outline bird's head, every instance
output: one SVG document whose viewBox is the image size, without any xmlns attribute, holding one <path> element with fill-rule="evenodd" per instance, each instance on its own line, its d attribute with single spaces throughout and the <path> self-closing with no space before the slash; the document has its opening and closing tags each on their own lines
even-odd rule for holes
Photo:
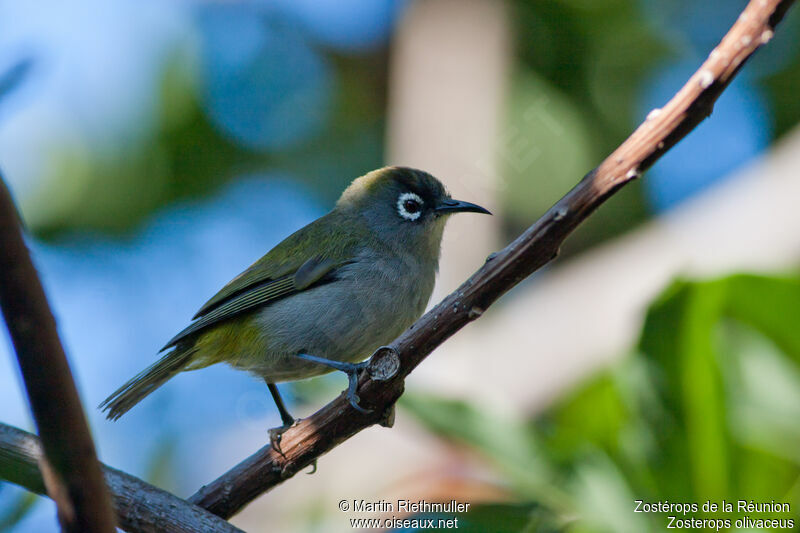
<svg viewBox="0 0 800 533">
<path fill-rule="evenodd" d="M 385 167 L 371 172 L 354 180 L 341 196 L 336 207 L 359 215 L 370 231 L 383 241 L 402 245 L 434 249 L 437 256 L 445 220 L 452 214 L 462 212 L 491 214 L 488 210 L 475 204 L 453 199 L 440 181 L 427 172 L 405 167 Z"/>
</svg>

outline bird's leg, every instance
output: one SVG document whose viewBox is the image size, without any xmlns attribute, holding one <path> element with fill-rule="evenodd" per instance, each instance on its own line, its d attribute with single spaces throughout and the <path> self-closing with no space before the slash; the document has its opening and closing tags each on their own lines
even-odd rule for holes
<svg viewBox="0 0 800 533">
<path fill-rule="evenodd" d="M 275 403 L 279 411 L 283 423 L 282 427 L 272 428 L 269 431 L 271 445 L 280 455 L 285 457 L 280 447 L 280 443 L 282 434 L 296 423 L 300 419 L 295 419 L 288 411 L 276 385 L 274 383 L 266 382 Z M 312 469 L 309 474 L 315 473 L 317 469 L 317 461 L 315 458 L 311 464 Z"/>
<path fill-rule="evenodd" d="M 279 454 L 283 455 L 280 445 L 282 434 L 292 426 L 297 420 L 291 415 L 286 407 L 277 387 L 274 383 L 267 382 L 267 385 L 280 414 L 283 425 L 269 430 L 270 442 L 272 446 Z"/>
<path fill-rule="evenodd" d="M 268 388 L 279 411 L 281 419 L 285 426 L 291 426 L 296 420 L 288 411 L 276 385 L 273 383 L 267 383 Z"/>
<path fill-rule="evenodd" d="M 331 360 L 303 353 L 298 353 L 297 357 L 308 361 L 313 362 L 344 372 L 348 377 L 349 385 L 346 397 L 353 408 L 362 413 L 367 414 L 371 412 L 371 410 L 363 408 L 358 403 L 360 399 L 356 393 L 358 384 L 358 373 L 368 365 L 369 360 L 354 364 L 350 363 Z"/>
</svg>

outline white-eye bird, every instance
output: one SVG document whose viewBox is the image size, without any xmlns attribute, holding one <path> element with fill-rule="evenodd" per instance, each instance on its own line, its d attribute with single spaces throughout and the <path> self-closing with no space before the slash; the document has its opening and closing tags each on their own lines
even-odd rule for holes
<svg viewBox="0 0 800 533">
<path fill-rule="evenodd" d="M 330 212 L 292 234 L 225 286 L 198 310 L 191 324 L 170 340 L 162 349 L 170 352 L 119 388 L 100 405 L 115 420 L 179 372 L 203 368 L 222 361 L 264 379 L 279 410 L 284 425 L 276 430 L 278 435 L 294 423 L 274 383 L 302 379 L 340 369 L 349 376 L 348 398 L 352 406 L 361 411 L 355 391 L 358 372 L 365 363 L 360 363 L 381 346 L 395 339 L 423 313 L 434 287 L 444 226 L 449 214 L 461 212 L 490 213 L 478 205 L 452 199 L 441 183 L 427 172 L 403 167 L 384 167 L 353 180 Z"/>
</svg>

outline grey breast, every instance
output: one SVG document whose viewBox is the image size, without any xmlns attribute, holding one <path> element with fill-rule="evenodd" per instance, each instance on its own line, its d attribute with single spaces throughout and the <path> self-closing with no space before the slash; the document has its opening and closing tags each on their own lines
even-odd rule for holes
<svg viewBox="0 0 800 533">
<path fill-rule="evenodd" d="M 269 305 L 258 313 L 257 320 L 268 333 L 268 344 L 272 353 L 250 370 L 258 374 L 277 381 L 298 379 L 324 373 L 330 370 L 298 359 L 293 356 L 300 352 L 339 361 L 355 362 L 365 359 L 378 347 L 393 340 L 417 319 L 424 310 L 433 288 L 435 268 L 425 269 L 415 258 L 402 258 L 394 254 L 378 254 L 368 250 L 361 253 L 354 262 L 337 271 L 335 281 L 320 285 Z"/>
</svg>

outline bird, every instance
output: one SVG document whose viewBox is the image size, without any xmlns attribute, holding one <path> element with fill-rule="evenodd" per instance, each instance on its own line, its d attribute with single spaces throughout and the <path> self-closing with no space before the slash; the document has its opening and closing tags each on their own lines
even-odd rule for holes
<svg viewBox="0 0 800 533">
<path fill-rule="evenodd" d="M 161 351 L 168 353 L 113 392 L 99 407 L 114 421 L 180 372 L 200 369 L 223 362 L 237 369 L 245 370 L 265 381 L 280 414 L 282 425 L 269 431 L 276 448 L 282 432 L 295 424 L 275 384 L 303 379 L 338 370 L 349 376 L 347 399 L 354 409 L 365 412 L 356 393 L 358 375 L 375 349 L 394 340 L 424 312 L 434 287 L 445 223 L 450 214 L 465 212 L 491 214 L 487 209 L 472 203 L 453 199 L 439 180 L 427 172 L 407 167 L 394 166 L 377 169 L 355 179 L 343 192 L 332 210 L 286 238 L 215 294 L 196 313 L 189 325 L 168 341 Z"/>
</svg>

